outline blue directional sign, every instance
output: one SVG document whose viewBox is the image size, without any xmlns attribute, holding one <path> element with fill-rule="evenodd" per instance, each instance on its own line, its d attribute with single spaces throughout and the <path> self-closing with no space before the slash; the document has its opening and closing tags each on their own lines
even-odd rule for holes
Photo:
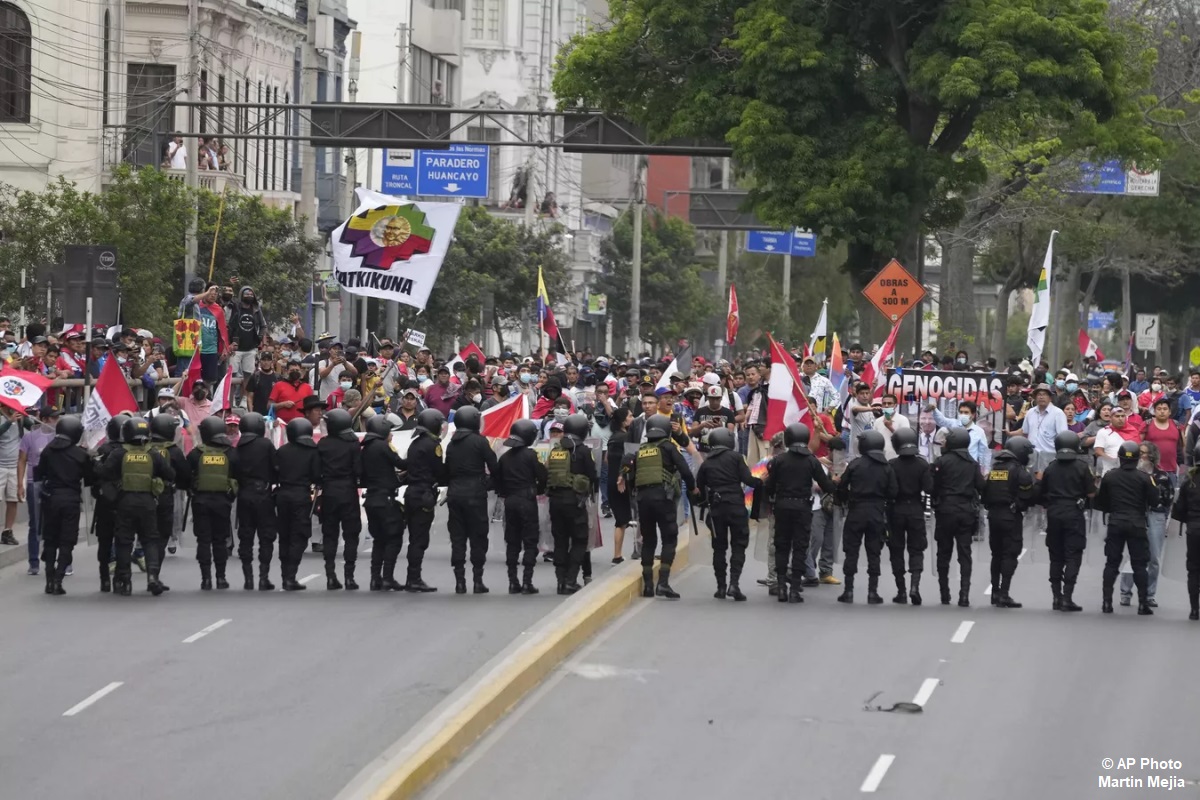
<svg viewBox="0 0 1200 800">
<path fill-rule="evenodd" d="M 1126 169 L 1119 161 L 1111 160 L 1098 165 L 1090 162 L 1080 163 L 1080 182 L 1070 190 L 1077 193 L 1123 195 L 1158 196 L 1160 173 L 1157 171 L 1147 172 L 1132 168 Z"/>
<path fill-rule="evenodd" d="M 385 150 L 382 174 L 382 189 L 384 193 L 409 196 L 483 198 L 489 196 L 490 146 L 456 143 L 446 150 Z"/>
<path fill-rule="evenodd" d="M 1116 324 L 1115 312 L 1109 312 L 1091 311 L 1088 315 L 1087 327 L 1090 329 L 1101 329 L 1101 330 L 1114 328 Z"/>
<path fill-rule="evenodd" d="M 814 257 L 816 253 L 816 242 L 817 238 L 815 234 L 798 228 L 791 232 L 785 231 L 748 231 L 745 248 L 747 252 L 772 254 L 783 254 L 798 257 Z"/>
</svg>

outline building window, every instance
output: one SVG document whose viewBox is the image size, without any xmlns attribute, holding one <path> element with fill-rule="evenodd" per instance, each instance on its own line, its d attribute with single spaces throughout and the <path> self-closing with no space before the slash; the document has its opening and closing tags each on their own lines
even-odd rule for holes
<svg viewBox="0 0 1200 800">
<path fill-rule="evenodd" d="M 0 3 L 0 122 L 30 122 L 31 65 L 31 34 L 28 18 L 20 9 L 6 3 Z"/>
<path fill-rule="evenodd" d="M 474 0 L 472 4 L 471 19 L 471 38 L 475 40 L 497 43 L 501 43 L 503 0 Z"/>
<path fill-rule="evenodd" d="M 171 130 L 173 115 L 172 99 L 176 83 L 174 66 L 168 65 L 130 63 L 128 67 L 126 94 L 127 104 L 123 158 L 136 166 L 154 166 L 162 163 Z M 195 148 L 195 142 L 185 142 L 190 154 Z"/>
</svg>

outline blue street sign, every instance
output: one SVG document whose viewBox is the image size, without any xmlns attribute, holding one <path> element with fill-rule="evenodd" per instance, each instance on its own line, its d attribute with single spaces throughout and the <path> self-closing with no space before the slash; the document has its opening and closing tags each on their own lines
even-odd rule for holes
<svg viewBox="0 0 1200 800">
<path fill-rule="evenodd" d="M 1069 191 L 1078 193 L 1120 195 L 1155 196 L 1159 195 L 1159 185 L 1160 175 L 1159 171 L 1145 172 L 1134 168 L 1126 169 L 1119 161 L 1111 160 L 1099 165 L 1084 161 L 1080 165 L 1081 181 Z"/>
<path fill-rule="evenodd" d="M 747 252 L 773 254 L 789 254 L 795 257 L 814 257 L 816 253 L 816 242 L 817 238 L 815 234 L 797 228 L 793 232 L 781 231 L 748 231 L 745 248 Z"/>
<path fill-rule="evenodd" d="M 1101 329 L 1101 330 L 1114 328 L 1116 324 L 1115 312 L 1103 312 L 1093 311 L 1088 313 L 1087 327 L 1090 329 Z"/>
<path fill-rule="evenodd" d="M 382 172 L 382 189 L 383 193 L 408 196 L 485 198 L 489 195 L 490 149 L 487 145 L 455 143 L 447 150 L 415 150 L 401 149 L 385 150 Z"/>
</svg>

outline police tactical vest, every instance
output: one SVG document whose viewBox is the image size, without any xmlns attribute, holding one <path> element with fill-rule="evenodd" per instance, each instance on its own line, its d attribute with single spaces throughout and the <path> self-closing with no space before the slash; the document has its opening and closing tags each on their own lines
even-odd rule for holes
<svg viewBox="0 0 1200 800">
<path fill-rule="evenodd" d="M 636 487 L 660 486 L 665 482 L 666 473 L 662 451 L 659 443 L 645 443 L 637 450 L 636 471 Z"/>
<path fill-rule="evenodd" d="M 153 463 L 149 450 L 145 447 L 137 447 L 127 446 L 122 462 L 121 485 L 121 491 L 129 493 L 153 493 L 154 488 Z"/>
<path fill-rule="evenodd" d="M 562 489 L 572 489 L 571 462 L 571 451 L 564 448 L 559 444 L 549 453 L 547 466 L 548 476 L 547 488 Z"/>
<path fill-rule="evenodd" d="M 199 492 L 214 493 L 226 493 L 231 489 L 229 460 L 224 448 L 217 448 L 204 445 L 199 446 L 201 453 L 200 464 L 197 473 L 195 485 L 195 490 Z"/>
</svg>

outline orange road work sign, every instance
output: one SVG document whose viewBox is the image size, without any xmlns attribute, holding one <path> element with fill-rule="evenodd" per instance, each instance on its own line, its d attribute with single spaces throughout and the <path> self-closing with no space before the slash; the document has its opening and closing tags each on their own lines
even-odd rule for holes
<svg viewBox="0 0 1200 800">
<path fill-rule="evenodd" d="M 893 325 L 917 306 L 926 293 L 920 283 L 894 258 L 867 284 L 862 293 Z"/>
</svg>

